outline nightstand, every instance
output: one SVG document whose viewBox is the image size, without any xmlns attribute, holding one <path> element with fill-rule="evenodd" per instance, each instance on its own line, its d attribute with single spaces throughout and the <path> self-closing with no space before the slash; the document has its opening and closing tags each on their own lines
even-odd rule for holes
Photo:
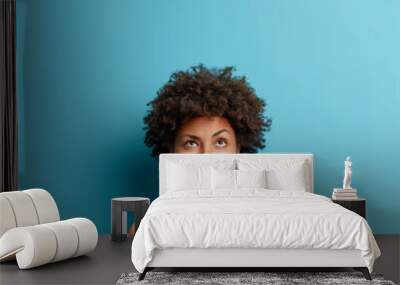
<svg viewBox="0 0 400 285">
<path fill-rule="evenodd" d="M 354 200 L 342 200 L 332 199 L 333 202 L 342 206 L 343 207 L 356 213 L 364 218 L 366 218 L 366 199 L 362 198 L 358 198 Z"/>
<path fill-rule="evenodd" d="M 127 237 L 127 212 L 132 212 L 135 218 L 136 228 L 138 228 L 140 223 L 146 212 L 150 204 L 150 199 L 143 197 L 123 197 L 119 198 L 113 198 L 111 203 L 112 211 L 112 241 L 124 241 Z"/>
</svg>

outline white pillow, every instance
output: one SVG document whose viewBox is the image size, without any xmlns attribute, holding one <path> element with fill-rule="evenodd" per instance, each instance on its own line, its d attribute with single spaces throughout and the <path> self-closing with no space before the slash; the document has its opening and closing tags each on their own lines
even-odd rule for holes
<svg viewBox="0 0 400 285">
<path fill-rule="evenodd" d="M 171 162 L 168 165 L 167 174 L 168 172 L 167 181 L 167 187 L 168 191 L 175 191 L 196 190 L 211 189 L 211 167 L 201 166 L 187 166 Z"/>
<path fill-rule="evenodd" d="M 265 170 L 252 170 L 248 171 L 244 170 L 233 170 L 217 169 L 213 168 L 211 172 L 212 190 L 237 190 L 243 188 L 266 188 L 267 184 L 267 178 Z"/>
<path fill-rule="evenodd" d="M 237 187 L 240 188 L 267 188 L 267 171 L 264 169 L 260 170 L 236 170 L 237 180 Z"/>
<path fill-rule="evenodd" d="M 306 178 L 304 170 L 304 164 L 295 168 L 287 169 L 284 171 L 271 170 L 267 171 L 267 176 L 268 186 L 267 184 L 268 189 L 277 190 L 286 190 L 301 191 L 306 192 L 306 184 L 307 186 Z"/>
<path fill-rule="evenodd" d="M 214 190 L 223 189 L 236 190 L 236 170 L 224 169 L 218 169 L 212 168 L 211 174 L 212 188 Z"/>
<path fill-rule="evenodd" d="M 307 162 L 305 160 L 293 159 L 276 159 L 272 160 L 270 159 L 266 160 L 260 159 L 248 159 L 240 158 L 238 161 L 238 166 L 239 170 L 261 170 L 265 169 L 266 171 L 267 189 L 280 190 L 305 191 L 309 187 L 308 175 L 309 171 Z"/>
</svg>

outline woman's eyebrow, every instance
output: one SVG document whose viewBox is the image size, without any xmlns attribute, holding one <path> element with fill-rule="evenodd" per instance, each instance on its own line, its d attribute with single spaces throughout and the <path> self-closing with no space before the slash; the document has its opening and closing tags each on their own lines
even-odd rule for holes
<svg viewBox="0 0 400 285">
<path fill-rule="evenodd" d="M 226 129 L 222 129 L 218 131 L 213 134 L 212 137 L 214 137 L 222 133 L 223 132 L 228 132 L 228 133 L 230 132 Z"/>
<path fill-rule="evenodd" d="M 188 137 L 195 140 L 199 140 L 199 137 L 195 136 L 196 135 L 185 134 L 180 137 Z"/>
</svg>

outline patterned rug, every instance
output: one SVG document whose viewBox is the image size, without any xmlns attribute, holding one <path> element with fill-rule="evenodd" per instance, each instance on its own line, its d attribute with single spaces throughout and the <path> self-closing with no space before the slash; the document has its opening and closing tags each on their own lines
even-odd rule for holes
<svg viewBox="0 0 400 285">
<path fill-rule="evenodd" d="M 332 285 L 363 284 L 396 285 L 392 281 L 386 280 L 380 275 L 372 275 L 373 281 L 366 280 L 360 272 L 148 272 L 144 280 L 138 281 L 139 273 L 130 273 L 122 274 L 116 284 L 118 285 L 155 284 L 159 285 L 170 284 L 174 285 L 195 284 L 211 284 L 215 285 L 250 284 L 284 285 L 305 284 L 325 284 Z"/>
</svg>

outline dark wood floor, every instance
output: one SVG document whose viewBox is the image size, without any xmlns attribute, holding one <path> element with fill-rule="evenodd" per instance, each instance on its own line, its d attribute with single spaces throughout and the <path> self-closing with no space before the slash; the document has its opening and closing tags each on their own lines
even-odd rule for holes
<svg viewBox="0 0 400 285">
<path fill-rule="evenodd" d="M 374 267 L 374 272 L 380 273 L 384 275 L 386 279 L 391 280 L 397 284 L 400 284 L 400 235 L 376 235 L 375 237 L 381 251 L 381 257 L 376 260 Z"/>
<path fill-rule="evenodd" d="M 0 285 L 17 284 L 115 284 L 122 273 L 135 271 L 130 258 L 131 241 L 127 241 L 119 243 L 112 242 L 109 236 L 100 236 L 98 245 L 95 251 L 91 253 L 87 256 L 83 256 L 27 270 L 19 270 L 15 262 L 11 262 L 0 264 Z"/>
<path fill-rule="evenodd" d="M 101 236 L 96 250 L 87 256 L 84 256 L 28 270 L 19 270 L 15 262 L 11 262 L 0 264 L 0 285 L 17 284 L 115 284 L 121 274 L 125 272 L 135 271 L 130 259 L 130 250 L 131 242 L 130 240 L 120 243 L 115 243 L 111 241 L 109 236 Z M 375 266 L 375 272 L 384 274 L 385 278 L 393 281 L 399 284 L 400 276 L 400 236 L 384 236 L 378 235 L 376 238 L 382 252 L 382 257 L 377 260 Z"/>
</svg>

